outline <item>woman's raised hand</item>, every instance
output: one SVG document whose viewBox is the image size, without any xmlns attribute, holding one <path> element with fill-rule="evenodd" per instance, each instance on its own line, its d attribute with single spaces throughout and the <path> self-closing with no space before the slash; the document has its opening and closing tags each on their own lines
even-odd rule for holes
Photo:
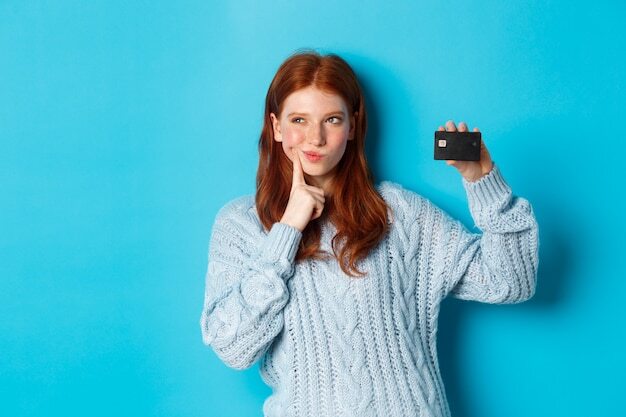
<svg viewBox="0 0 626 417">
<path fill-rule="evenodd" d="M 297 150 L 292 148 L 293 175 L 290 195 L 288 203 L 280 222 L 290 225 L 296 228 L 302 232 L 308 223 L 312 220 L 321 216 L 324 207 L 325 199 L 323 189 L 306 184 L 301 161 Z"/>
<path fill-rule="evenodd" d="M 493 166 L 492 160 L 483 140 L 481 142 L 480 161 L 462 161 L 450 160 L 446 161 L 447 165 L 453 165 L 467 181 L 472 182 L 476 181 L 490 172 Z M 456 127 L 453 120 L 449 120 L 446 124 L 447 127 L 439 126 L 438 131 L 457 131 Z M 460 121 L 458 131 L 464 132 L 468 131 L 468 127 L 465 123 Z M 479 132 L 479 130 L 476 126 L 473 130 L 475 132 Z"/>
</svg>

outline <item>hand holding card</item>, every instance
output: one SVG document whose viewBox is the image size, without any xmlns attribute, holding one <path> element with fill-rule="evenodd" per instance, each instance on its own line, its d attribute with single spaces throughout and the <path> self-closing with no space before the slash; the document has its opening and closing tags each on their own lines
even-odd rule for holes
<svg viewBox="0 0 626 417">
<path fill-rule="evenodd" d="M 460 122 L 458 132 L 453 120 L 449 120 L 446 124 L 446 129 L 441 125 L 435 133 L 435 159 L 442 160 L 446 160 L 446 163 L 455 167 L 467 181 L 472 182 L 476 181 L 491 171 L 493 167 L 493 162 L 482 138 L 478 128 L 474 128 L 473 132 L 469 132 L 467 126 L 464 122 Z"/>
</svg>

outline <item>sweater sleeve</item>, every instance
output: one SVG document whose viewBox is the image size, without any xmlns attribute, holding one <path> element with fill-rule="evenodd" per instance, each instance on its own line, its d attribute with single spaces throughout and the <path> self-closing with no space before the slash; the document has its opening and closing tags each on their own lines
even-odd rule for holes
<svg viewBox="0 0 626 417">
<path fill-rule="evenodd" d="M 211 348 L 226 365 L 235 369 L 246 369 L 252 366 L 266 351 L 283 327 L 283 309 L 289 298 L 286 284 L 294 271 L 294 261 L 302 234 L 299 230 L 283 223 L 276 222 L 267 233 L 260 231 L 258 224 L 245 209 L 235 204 L 227 204 L 217 213 L 210 239 L 203 308 L 200 320 L 203 342 Z"/>
<path fill-rule="evenodd" d="M 435 238 L 441 242 L 440 250 L 442 298 L 449 294 L 455 298 L 489 303 L 510 304 L 522 302 L 531 298 L 535 294 L 538 263 L 538 227 L 532 207 L 526 199 L 513 196 L 511 189 L 504 179 L 498 166 L 494 163 L 493 170 L 475 182 L 462 181 L 467 194 L 470 211 L 476 225 L 483 233 L 470 233 L 460 221 L 453 219 L 438 208 L 442 221 L 437 229 Z"/>
</svg>

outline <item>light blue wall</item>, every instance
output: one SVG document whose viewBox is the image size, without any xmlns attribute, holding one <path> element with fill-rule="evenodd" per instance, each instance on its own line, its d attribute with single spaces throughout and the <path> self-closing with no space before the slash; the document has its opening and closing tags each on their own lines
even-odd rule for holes
<svg viewBox="0 0 626 417">
<path fill-rule="evenodd" d="M 424 195 L 471 227 L 472 223 L 460 177 L 454 168 L 432 158 L 432 132 L 449 118 L 476 126 L 515 194 L 530 199 L 540 223 L 540 282 L 534 300 L 514 306 L 496 306 L 448 299 L 444 302 L 439 331 L 440 362 L 454 417 L 614 415 L 623 408 L 626 274 L 624 202 L 625 3 L 617 1 L 433 1 L 395 2 L 353 1 L 279 2 L 18 1 L 0 0 L 0 414 L 4 416 L 259 416 L 269 389 L 261 381 L 257 366 L 245 371 L 230 370 L 202 343 L 199 325 L 210 229 L 217 209 L 232 197 L 253 192 L 264 94 L 278 65 L 294 50 L 306 46 L 340 54 L 354 66 L 366 90 L 371 118 L 368 153 L 377 181 L 388 178 Z"/>
</svg>

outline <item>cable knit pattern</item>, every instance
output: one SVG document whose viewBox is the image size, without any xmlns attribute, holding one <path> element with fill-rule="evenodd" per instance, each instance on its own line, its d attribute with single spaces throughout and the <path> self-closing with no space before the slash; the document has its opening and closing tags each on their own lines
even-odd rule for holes
<svg viewBox="0 0 626 417">
<path fill-rule="evenodd" d="M 436 335 L 440 304 L 446 296 L 489 303 L 510 304 L 527 300 L 535 294 L 538 260 L 538 226 L 531 206 L 527 200 L 514 196 L 495 162 L 492 171 L 474 183 L 462 179 L 472 217 L 481 233 L 473 233 L 426 198 L 391 181 L 382 181 L 376 188 L 390 206 L 389 233 L 358 267 L 369 274 L 363 278 L 351 278 L 343 273 L 336 259 L 294 262 L 302 236 L 301 231 L 282 223 L 275 223 L 269 231 L 264 231 L 257 214 L 253 195 L 242 196 L 229 202 L 217 212 L 210 239 L 204 301 L 200 322 L 203 339 L 226 365 L 235 369 L 247 369 L 259 361 L 261 378 L 273 391 L 262 407 L 265 417 L 332 416 L 394 416 L 449 417 L 450 412 L 437 358 Z M 323 223 L 321 248 L 332 254 L 331 240 L 336 230 L 331 223 Z"/>
</svg>

